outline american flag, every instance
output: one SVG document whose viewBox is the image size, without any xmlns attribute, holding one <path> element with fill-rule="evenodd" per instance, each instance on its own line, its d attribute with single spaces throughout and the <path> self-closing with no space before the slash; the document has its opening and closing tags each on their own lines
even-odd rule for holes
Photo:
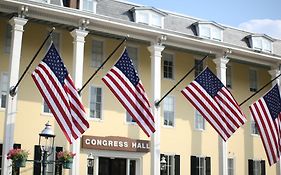
<svg viewBox="0 0 281 175">
<path fill-rule="evenodd" d="M 280 125 L 281 105 L 281 101 L 280 96 L 278 85 L 276 85 L 262 97 L 257 101 L 254 103 L 249 107 L 251 112 L 251 114 L 255 121 L 258 127 L 259 132 L 266 152 L 269 163 L 271 165 L 275 163 L 279 160 L 280 156 L 281 147 L 280 146 L 280 136 L 281 132 Z"/>
<path fill-rule="evenodd" d="M 244 124 L 246 120 L 245 116 L 237 103 L 230 92 L 216 76 L 211 72 L 209 68 L 207 68 L 199 74 L 192 83 L 182 90 L 182 93 L 190 102 L 200 113 L 212 126 L 218 133 L 223 139 L 225 141 L 242 125 Z"/>
<path fill-rule="evenodd" d="M 148 137 L 155 132 L 154 119 L 152 114 L 150 105 L 146 94 L 144 88 L 134 67 L 132 61 L 129 57 L 126 48 L 117 62 L 113 67 L 102 79 L 116 97 L 127 111 L 138 124 L 142 129 Z"/>
<path fill-rule="evenodd" d="M 75 140 L 80 137 L 89 128 L 89 124 L 85 118 L 85 110 L 81 101 L 80 97 L 74 84 L 65 66 L 54 45 L 55 44 L 51 44 L 50 48 L 43 59 L 33 72 L 32 77 L 35 83 L 47 104 L 59 125 L 67 139 L 70 144 Z"/>
</svg>

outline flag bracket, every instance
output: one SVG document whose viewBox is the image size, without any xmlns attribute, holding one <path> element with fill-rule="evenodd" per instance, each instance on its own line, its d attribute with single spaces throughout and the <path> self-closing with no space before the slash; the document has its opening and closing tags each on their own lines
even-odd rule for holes
<svg viewBox="0 0 281 175">
<path fill-rule="evenodd" d="M 10 96 L 13 97 L 15 96 L 17 92 L 17 88 L 16 88 L 13 86 L 12 86 L 9 91 Z"/>
</svg>

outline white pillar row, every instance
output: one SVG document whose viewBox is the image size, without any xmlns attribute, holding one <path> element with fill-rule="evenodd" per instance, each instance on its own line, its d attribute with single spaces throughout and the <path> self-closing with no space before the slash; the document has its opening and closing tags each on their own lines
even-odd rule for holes
<svg viewBox="0 0 281 175">
<path fill-rule="evenodd" d="M 12 27 L 12 35 L 10 55 L 9 64 L 9 88 L 13 86 L 15 86 L 19 79 L 19 74 L 20 62 L 22 42 L 22 38 L 24 30 L 23 29 L 24 25 L 26 24 L 28 20 L 21 18 L 17 17 L 13 17 L 9 22 Z M 12 174 L 12 169 L 10 160 L 6 160 L 6 156 L 9 150 L 13 148 L 14 140 L 14 132 L 16 115 L 17 101 L 17 94 L 13 97 L 11 97 L 8 93 L 7 96 L 5 116 L 4 131 L 4 136 L 2 156 L 2 175 L 8 175 Z"/>
<path fill-rule="evenodd" d="M 273 79 L 279 75 L 280 75 L 281 71 L 279 69 L 273 68 L 271 69 L 273 70 L 268 71 L 271 76 L 271 79 Z M 277 173 L 275 174 L 281 174 L 281 166 L 280 159 L 278 163 L 277 162 L 277 167 L 276 169 Z M 279 87 L 279 92 L 280 90 L 280 77 L 278 78 L 273 82 L 272 81 L 272 86 L 276 85 L 274 84 L 277 83 Z M 280 158 L 281 160 L 281 157 Z"/>
<path fill-rule="evenodd" d="M 219 175 L 227 175 L 227 157 L 228 159 L 227 150 L 227 144 L 219 135 Z M 213 60 L 213 61 L 216 65 L 216 72 L 217 76 L 225 86 L 226 83 L 226 64 L 228 63 L 229 59 L 225 58 L 227 57 L 225 56 L 220 55 L 219 57 Z"/>
<path fill-rule="evenodd" d="M 153 43 L 152 45 L 148 47 L 149 52 L 150 50 L 151 66 L 151 78 L 153 103 L 161 99 L 161 58 L 162 57 L 161 53 L 164 49 L 165 47 L 159 44 L 157 44 Z M 154 106 L 156 105 L 152 104 L 153 108 L 152 107 L 155 123 L 155 132 L 151 137 L 151 175 L 160 175 L 160 121 L 161 123 L 160 116 L 160 107 L 156 107 Z"/>
<path fill-rule="evenodd" d="M 71 34 L 74 39 L 73 44 L 73 80 L 75 85 L 77 89 L 81 89 L 83 81 L 83 69 L 84 53 L 84 49 L 85 37 L 86 37 L 88 33 L 89 32 L 84 30 L 78 29 L 76 29 L 72 31 Z M 72 168 L 70 172 L 71 175 L 79 175 L 79 171 L 80 163 L 79 165 L 80 155 L 80 138 L 77 139 L 77 140 L 73 142 L 72 147 L 72 151 L 76 153 L 76 156 L 74 157 L 73 164 Z"/>
</svg>

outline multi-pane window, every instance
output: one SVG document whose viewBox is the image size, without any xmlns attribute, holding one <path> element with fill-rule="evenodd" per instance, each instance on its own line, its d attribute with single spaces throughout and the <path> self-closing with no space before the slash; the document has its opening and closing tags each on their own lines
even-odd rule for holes
<svg viewBox="0 0 281 175">
<path fill-rule="evenodd" d="M 191 174 L 194 175 L 211 175 L 211 158 L 209 157 L 205 157 L 191 156 Z"/>
<path fill-rule="evenodd" d="M 1 76 L 1 85 L 0 83 L 1 90 L 0 88 L 1 92 L 1 96 L 0 98 L 1 102 L 0 106 L 1 108 L 5 108 L 6 107 L 6 103 L 8 91 L 8 73 L 2 73 Z"/>
<path fill-rule="evenodd" d="M 180 175 L 180 155 L 167 155 L 161 154 L 160 157 L 160 161 L 165 162 L 165 164 L 162 163 L 160 169 L 160 175 Z"/>
<path fill-rule="evenodd" d="M 222 41 L 222 30 L 221 28 L 211 24 L 198 24 L 198 30 L 199 36 L 204 38 L 220 41 Z"/>
<path fill-rule="evenodd" d="M 50 109 L 47 104 L 45 100 L 43 102 L 43 113 L 51 113 Z"/>
<path fill-rule="evenodd" d="M 92 59 L 91 66 L 97 68 L 102 64 L 103 58 L 103 41 L 93 40 L 92 43 Z"/>
<path fill-rule="evenodd" d="M 200 112 L 196 110 L 195 113 L 195 129 L 201 130 L 205 130 L 205 120 L 203 116 L 199 113 Z"/>
<path fill-rule="evenodd" d="M 10 53 L 11 47 L 12 30 L 11 24 L 10 26 L 9 23 L 6 27 L 5 36 L 4 49 L 4 53 Z"/>
<path fill-rule="evenodd" d="M 102 88 L 96 87 L 91 87 L 90 90 L 90 118 L 92 118 L 101 119 L 102 107 Z"/>
<path fill-rule="evenodd" d="M 253 120 L 255 119 L 251 119 L 251 134 L 259 135 L 258 127 L 255 121 Z"/>
<path fill-rule="evenodd" d="M 253 160 L 249 159 L 248 162 L 248 170 L 250 175 L 265 175 L 266 173 L 265 165 L 265 161 L 263 160 Z"/>
<path fill-rule="evenodd" d="M 195 77 L 197 77 L 203 70 L 203 61 L 202 63 L 201 60 L 199 60 L 195 59 L 195 67 L 196 65 L 195 70 Z M 201 63 L 200 65 L 200 61 Z"/>
<path fill-rule="evenodd" d="M 95 13 L 96 3 L 97 3 L 96 0 L 83 0 L 83 10 L 93 12 Z"/>
<path fill-rule="evenodd" d="M 127 47 L 128 55 L 132 61 L 135 69 L 138 70 L 138 48 L 129 46 Z"/>
<path fill-rule="evenodd" d="M 163 68 L 164 78 L 173 79 L 174 77 L 173 78 L 173 73 L 174 65 L 173 56 L 172 54 L 164 53 L 163 54 Z"/>
<path fill-rule="evenodd" d="M 149 25 L 154 27 L 163 28 L 164 24 L 164 15 L 166 14 L 159 13 L 154 11 L 150 9 L 140 9 L 134 8 L 134 19 L 136 23 L 139 23 Z"/>
<path fill-rule="evenodd" d="M 249 86 L 250 90 L 250 91 L 255 92 L 257 91 L 257 70 L 253 69 L 249 69 L 249 82 L 250 88 Z"/>
<path fill-rule="evenodd" d="M 255 36 L 257 37 L 252 37 L 252 41 L 251 39 L 252 44 L 252 48 L 259 51 L 262 51 L 270 53 L 272 52 L 272 41 L 266 38 L 259 36 Z"/>
<path fill-rule="evenodd" d="M 164 125 L 167 126 L 174 126 L 174 97 L 168 96 L 164 99 L 163 111 L 164 109 Z"/>
<path fill-rule="evenodd" d="M 228 175 L 234 175 L 234 159 L 232 158 L 228 158 L 228 164 L 227 162 L 228 168 Z"/>
<path fill-rule="evenodd" d="M 226 87 L 231 88 L 232 88 L 232 67 L 229 65 L 227 65 L 226 74 Z"/>
</svg>

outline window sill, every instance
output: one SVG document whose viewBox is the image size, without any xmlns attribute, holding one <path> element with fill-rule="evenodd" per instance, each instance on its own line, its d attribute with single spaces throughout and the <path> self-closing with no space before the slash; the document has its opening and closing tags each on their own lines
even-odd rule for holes
<svg viewBox="0 0 281 175">
<path fill-rule="evenodd" d="M 135 122 L 126 122 L 128 121 L 124 122 L 127 124 L 125 125 L 131 125 L 135 126 L 139 125 Z"/>
<path fill-rule="evenodd" d="M 53 114 L 51 113 L 47 113 L 43 112 L 39 114 L 42 116 L 51 117 L 53 117 Z"/>
<path fill-rule="evenodd" d="M 164 128 L 172 129 L 176 127 L 175 126 L 165 125 L 163 125 L 163 129 Z"/>
<path fill-rule="evenodd" d="M 251 136 L 254 137 L 260 137 L 260 135 L 258 134 L 252 134 L 251 132 Z"/>
<path fill-rule="evenodd" d="M 204 132 L 206 130 L 204 129 L 200 129 L 194 128 L 194 131 L 200 132 Z"/>
<path fill-rule="evenodd" d="M 87 119 L 90 121 L 98 122 L 102 122 L 103 120 L 99 118 L 94 118 L 88 117 Z"/>
</svg>

